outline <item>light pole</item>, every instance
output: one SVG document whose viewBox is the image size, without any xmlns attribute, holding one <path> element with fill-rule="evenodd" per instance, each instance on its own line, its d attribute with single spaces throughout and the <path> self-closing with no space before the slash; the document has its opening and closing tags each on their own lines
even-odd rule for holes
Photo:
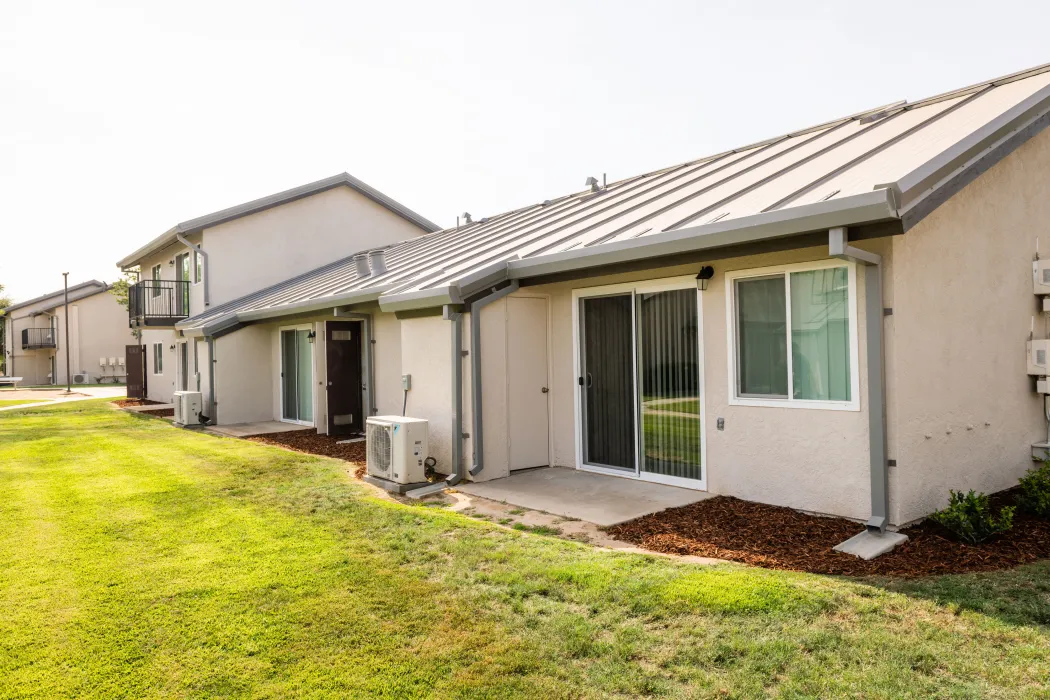
<svg viewBox="0 0 1050 700">
<path fill-rule="evenodd" d="M 63 272 L 64 282 L 64 314 L 65 336 L 65 353 L 66 363 L 67 385 L 67 393 L 71 393 L 70 361 L 69 328 L 68 286 L 68 272 Z"/>
</svg>

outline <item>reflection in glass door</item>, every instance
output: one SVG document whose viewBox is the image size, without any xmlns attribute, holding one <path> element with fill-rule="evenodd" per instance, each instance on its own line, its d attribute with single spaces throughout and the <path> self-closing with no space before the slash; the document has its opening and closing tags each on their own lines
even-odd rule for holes
<svg viewBox="0 0 1050 700">
<path fill-rule="evenodd" d="M 583 419 L 583 460 L 590 465 L 635 471 L 633 338 L 632 333 L 632 294 L 611 295 L 581 299 L 581 374 L 579 378 Z"/>
<path fill-rule="evenodd" d="M 701 447 L 701 417 L 699 367 L 697 292 L 695 288 L 636 294 L 638 325 L 638 365 L 642 444 L 639 457 L 639 468 L 644 473 L 691 480 L 702 480 Z"/>
<path fill-rule="evenodd" d="M 296 329 L 292 330 L 281 330 L 281 352 L 282 356 L 281 375 L 282 397 L 282 418 L 287 421 L 309 424 L 313 423 L 312 404 L 313 396 L 312 392 L 313 378 L 312 355 L 308 329 Z"/>
</svg>

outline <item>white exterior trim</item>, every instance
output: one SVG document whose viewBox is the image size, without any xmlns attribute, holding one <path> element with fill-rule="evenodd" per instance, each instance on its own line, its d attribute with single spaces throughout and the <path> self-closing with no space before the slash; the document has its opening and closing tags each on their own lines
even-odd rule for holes
<svg viewBox="0 0 1050 700">
<path fill-rule="evenodd" d="M 837 259 L 825 259 L 816 261 L 781 265 L 727 272 L 725 278 L 727 355 L 729 398 L 728 403 L 735 406 L 850 411 L 860 411 L 860 378 L 858 336 L 858 312 L 856 263 Z M 787 347 L 788 394 L 786 398 L 763 397 L 743 397 L 738 395 L 736 346 L 737 338 L 735 283 L 740 279 L 785 275 L 786 320 L 789 335 L 791 329 L 790 306 L 790 280 L 786 278 L 789 273 L 839 267 L 846 267 L 848 275 L 848 295 L 850 358 L 850 401 L 801 400 L 792 398 L 793 386 L 792 348 L 789 336 Z"/>
</svg>

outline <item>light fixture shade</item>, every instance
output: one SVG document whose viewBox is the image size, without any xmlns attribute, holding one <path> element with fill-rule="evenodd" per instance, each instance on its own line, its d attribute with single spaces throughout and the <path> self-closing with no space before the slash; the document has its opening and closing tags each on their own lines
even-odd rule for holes
<svg viewBox="0 0 1050 700">
<path fill-rule="evenodd" d="M 713 277 L 714 273 L 714 268 L 711 266 L 703 266 L 696 277 L 698 288 L 703 291 L 707 290 L 710 281 Z"/>
</svg>

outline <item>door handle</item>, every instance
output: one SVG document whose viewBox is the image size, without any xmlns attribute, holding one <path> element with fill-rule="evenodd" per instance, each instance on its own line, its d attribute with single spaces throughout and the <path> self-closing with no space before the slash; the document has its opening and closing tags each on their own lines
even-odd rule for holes
<svg viewBox="0 0 1050 700">
<path fill-rule="evenodd" d="M 548 387 L 543 387 L 542 386 L 541 391 L 543 394 L 547 394 L 549 390 Z"/>
<path fill-rule="evenodd" d="M 593 386 L 593 379 L 592 374 L 588 372 L 587 374 L 586 372 L 587 381 L 587 385 L 586 383 L 587 388 L 589 388 Z"/>
<path fill-rule="evenodd" d="M 334 385 L 334 382 L 329 380 L 327 383 L 327 386 L 330 387 Z"/>
</svg>

